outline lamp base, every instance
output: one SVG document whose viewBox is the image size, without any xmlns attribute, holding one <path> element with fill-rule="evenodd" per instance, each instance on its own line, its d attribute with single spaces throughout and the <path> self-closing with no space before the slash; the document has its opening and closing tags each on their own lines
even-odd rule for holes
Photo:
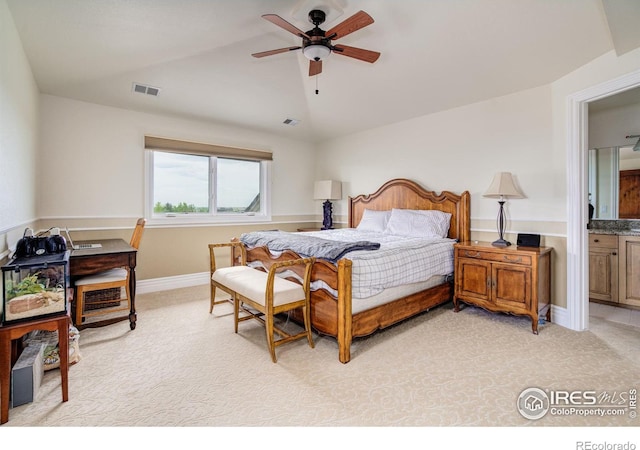
<svg viewBox="0 0 640 450">
<path fill-rule="evenodd" d="M 323 215 L 324 217 L 322 230 L 328 230 L 333 228 L 332 215 L 332 205 L 331 201 L 327 200 L 323 203 Z"/>
<path fill-rule="evenodd" d="M 512 244 L 508 241 L 505 241 L 507 240 L 501 238 L 493 242 L 492 243 L 493 246 L 498 247 L 506 247 L 511 245 Z"/>
<path fill-rule="evenodd" d="M 499 239 L 493 242 L 492 241 L 492 245 L 496 247 L 506 247 L 511 245 L 510 241 L 505 240 L 504 237 L 505 222 L 506 220 L 503 206 L 505 202 L 503 198 L 502 198 L 498 201 L 499 205 L 499 211 L 497 219 L 497 226 L 499 235 Z"/>
</svg>

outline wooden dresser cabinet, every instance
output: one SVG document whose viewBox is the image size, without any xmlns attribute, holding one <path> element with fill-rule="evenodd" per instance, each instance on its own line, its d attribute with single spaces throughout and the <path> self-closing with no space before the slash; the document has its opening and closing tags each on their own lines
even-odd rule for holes
<svg viewBox="0 0 640 450">
<path fill-rule="evenodd" d="M 461 302 L 481 307 L 489 311 L 530 316 L 532 323 L 532 332 L 538 335 L 538 321 L 541 314 L 545 315 L 548 321 L 550 315 L 551 277 L 551 258 L 552 248 L 548 247 L 539 248 L 510 246 L 505 248 L 494 247 L 489 242 L 463 242 L 455 245 L 455 274 L 454 311 L 459 312 Z"/>
</svg>

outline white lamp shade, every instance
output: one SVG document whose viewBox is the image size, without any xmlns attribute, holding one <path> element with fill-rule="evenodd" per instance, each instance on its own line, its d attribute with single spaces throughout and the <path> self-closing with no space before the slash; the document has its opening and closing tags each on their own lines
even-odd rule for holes
<svg viewBox="0 0 640 450">
<path fill-rule="evenodd" d="M 316 181 L 314 185 L 314 199 L 319 200 L 337 200 L 342 198 L 341 185 L 341 181 L 325 180 L 323 181 Z"/>
<path fill-rule="evenodd" d="M 312 44 L 304 48 L 303 51 L 304 56 L 310 60 L 315 61 L 319 61 L 324 59 L 330 54 L 330 50 L 327 46 L 319 44 Z"/>
<path fill-rule="evenodd" d="M 487 190 L 483 195 L 484 197 L 497 198 L 502 198 L 506 197 L 515 198 L 524 198 L 524 196 L 520 190 L 516 187 L 511 173 L 507 172 L 500 172 L 495 174 L 491 184 Z"/>
</svg>

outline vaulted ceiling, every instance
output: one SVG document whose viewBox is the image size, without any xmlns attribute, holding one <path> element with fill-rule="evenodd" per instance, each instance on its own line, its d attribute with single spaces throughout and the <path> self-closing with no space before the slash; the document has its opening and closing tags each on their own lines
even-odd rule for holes
<svg viewBox="0 0 640 450">
<path fill-rule="evenodd" d="M 640 47 L 640 2 L 633 0 L 202 0 L 6 0 L 41 93 L 140 111 L 155 112 L 258 129 L 308 141 L 316 142 L 550 83 L 612 49 L 621 54 Z M 371 15 L 376 22 L 345 37 L 337 43 L 381 52 L 379 60 L 372 64 L 332 53 L 323 63 L 323 71 L 318 77 L 308 77 L 308 61 L 299 50 L 258 59 L 250 54 L 300 44 L 300 39 L 260 17 L 264 14 L 276 14 L 305 32 L 313 27 L 307 20 L 308 11 L 319 8 L 327 11 L 327 20 L 321 27 L 326 30 L 362 9 Z M 161 88 L 156 98 L 133 92 L 133 82 Z M 282 124 L 287 117 L 301 122 L 295 127 Z"/>
</svg>

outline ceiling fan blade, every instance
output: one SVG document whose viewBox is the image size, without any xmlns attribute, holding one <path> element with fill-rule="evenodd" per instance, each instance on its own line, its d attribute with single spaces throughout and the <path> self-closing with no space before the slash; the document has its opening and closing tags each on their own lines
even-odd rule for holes
<svg viewBox="0 0 640 450">
<path fill-rule="evenodd" d="M 360 11 L 355 14 L 332 28 L 325 33 L 325 36 L 330 39 L 335 40 L 345 36 L 369 25 L 375 22 L 373 18 L 364 11 Z"/>
<path fill-rule="evenodd" d="M 320 60 L 318 61 L 310 60 L 309 71 L 309 76 L 319 75 L 322 71 L 322 61 Z"/>
<path fill-rule="evenodd" d="M 377 52 L 359 48 L 341 45 L 337 45 L 332 48 L 333 52 L 336 54 L 345 56 L 371 63 L 374 63 L 379 57 L 381 53 Z"/>
<path fill-rule="evenodd" d="M 296 47 L 290 47 L 272 50 L 268 51 L 260 52 L 252 54 L 253 57 L 259 58 L 263 57 L 296 50 L 303 48 L 299 46 Z"/>
<path fill-rule="evenodd" d="M 266 14 L 261 17 L 280 27 L 300 37 L 303 37 L 309 39 L 311 38 L 304 32 L 285 20 L 279 16 L 275 14 Z"/>
</svg>

